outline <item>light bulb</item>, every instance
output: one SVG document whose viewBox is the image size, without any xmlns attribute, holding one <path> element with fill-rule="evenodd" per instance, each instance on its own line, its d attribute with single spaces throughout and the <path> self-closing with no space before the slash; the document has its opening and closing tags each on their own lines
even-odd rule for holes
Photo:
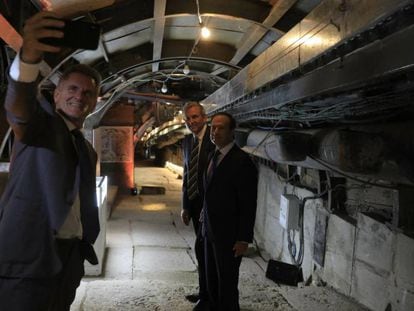
<svg viewBox="0 0 414 311">
<path fill-rule="evenodd" d="M 190 73 L 190 69 L 188 65 L 186 63 L 183 69 L 183 73 L 186 75 L 188 75 Z"/>
<path fill-rule="evenodd" d="M 163 83 L 161 90 L 162 93 L 167 93 L 168 89 L 165 83 Z"/>
<path fill-rule="evenodd" d="M 201 30 L 201 34 L 203 38 L 208 38 L 210 35 L 210 31 L 207 27 L 203 26 Z"/>
</svg>

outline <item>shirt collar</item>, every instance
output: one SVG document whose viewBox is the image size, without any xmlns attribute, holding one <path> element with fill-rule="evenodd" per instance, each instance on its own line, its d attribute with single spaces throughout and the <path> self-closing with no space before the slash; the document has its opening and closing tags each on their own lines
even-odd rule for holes
<svg viewBox="0 0 414 311">
<path fill-rule="evenodd" d="M 197 135 L 193 134 L 194 139 L 196 136 L 198 140 L 200 142 L 202 142 L 204 136 L 207 128 L 207 124 L 205 124 L 202 129 Z"/>
<path fill-rule="evenodd" d="M 59 116 L 61 116 L 66 125 L 70 132 L 71 131 L 75 129 L 77 129 L 77 128 L 73 123 L 66 119 L 64 115 L 58 111 L 56 111 Z"/>
<path fill-rule="evenodd" d="M 235 143 L 234 142 L 233 140 L 232 142 L 231 142 L 222 148 L 216 148 L 216 150 L 219 150 L 222 157 L 223 157 L 231 150 Z"/>
</svg>

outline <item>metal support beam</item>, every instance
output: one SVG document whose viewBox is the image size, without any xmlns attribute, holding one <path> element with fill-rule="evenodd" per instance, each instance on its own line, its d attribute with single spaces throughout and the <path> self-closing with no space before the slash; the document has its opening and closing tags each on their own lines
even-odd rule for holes
<svg viewBox="0 0 414 311">
<path fill-rule="evenodd" d="M 165 24 L 165 16 L 166 0 L 159 0 L 154 2 L 154 20 L 153 51 L 153 60 L 157 60 L 161 59 L 163 41 Z M 159 62 L 154 62 L 152 65 L 152 71 L 157 72 L 159 68 Z"/>
<path fill-rule="evenodd" d="M 380 41 L 376 41 L 369 45 L 331 63 L 291 82 L 282 84 L 269 91 L 247 100 L 239 99 L 239 102 L 234 102 L 219 108 L 226 109 L 235 115 L 248 113 L 243 118 L 249 114 L 265 110 L 271 108 L 278 110 L 284 106 L 298 102 L 303 102 L 317 96 L 330 96 L 342 92 L 347 92 L 367 86 L 369 83 L 373 83 L 377 80 L 383 81 L 401 73 L 412 71 L 414 70 L 414 54 L 410 51 L 414 51 L 414 42 L 410 38 L 414 38 L 414 25 L 411 26 Z"/>
<path fill-rule="evenodd" d="M 287 0 L 285 1 L 278 1 L 274 4 L 272 9 L 270 13 L 267 18 L 263 21 L 262 26 L 256 25 L 258 24 L 253 24 L 240 41 L 241 43 L 232 59 L 230 60 L 229 64 L 237 65 L 249 52 L 263 37 L 272 26 L 283 17 L 283 16 L 298 0 Z M 218 75 L 222 73 L 228 69 L 220 66 L 211 74 Z M 280 35 L 281 37 L 284 33 L 280 31 Z"/>
<path fill-rule="evenodd" d="M 13 27 L 4 17 L 4 16 L 0 14 L 0 36 L 13 50 L 18 51 L 22 45 L 23 41 L 21 36 L 20 35 Z"/>
<path fill-rule="evenodd" d="M 239 46 L 237 51 L 231 60 L 230 63 L 235 65 L 239 63 L 242 59 L 260 40 L 267 32 L 267 28 L 271 28 L 276 22 L 280 20 L 283 16 L 298 0 L 286 0 L 284 1 L 278 1 L 273 7 L 268 17 L 262 23 L 264 27 L 260 27 L 254 23 L 247 33 L 246 32 L 241 41 L 243 43 Z M 280 36 L 284 34 L 283 32 L 280 32 Z"/>
<path fill-rule="evenodd" d="M 293 28 L 289 32 L 242 70 L 239 74 L 220 89 L 203 101 L 204 104 L 214 103 L 216 107 L 228 104 L 272 82 L 294 70 L 298 70 L 312 60 L 329 52 L 334 46 L 383 21 L 394 12 L 401 10 L 406 6 L 412 5 L 413 1 L 382 0 L 375 3 L 355 0 L 346 1 L 346 6 L 338 6 L 338 1 L 330 0 L 325 0 L 297 25 Z M 310 84 L 318 84 L 321 80 L 315 80 Z"/>
</svg>

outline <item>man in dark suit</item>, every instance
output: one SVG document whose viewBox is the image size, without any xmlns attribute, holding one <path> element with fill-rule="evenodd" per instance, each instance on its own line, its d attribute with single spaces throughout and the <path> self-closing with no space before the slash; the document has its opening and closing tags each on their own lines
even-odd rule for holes
<svg viewBox="0 0 414 311">
<path fill-rule="evenodd" d="M 187 225 L 192 221 L 196 236 L 195 249 L 196 257 L 198 262 L 199 284 L 199 295 L 187 295 L 186 298 L 192 302 L 198 302 L 193 310 L 203 310 L 208 300 L 204 268 L 204 248 L 200 228 L 200 214 L 203 202 L 203 176 L 206 166 L 208 153 L 214 150 L 214 146 L 210 140 L 210 128 L 206 125 L 207 117 L 203 106 L 196 102 L 190 102 L 185 105 L 183 109 L 187 127 L 192 133 L 184 137 L 183 144 L 183 159 L 184 173 L 183 180 L 182 211 L 181 213 L 182 221 Z"/>
<path fill-rule="evenodd" d="M 97 156 L 92 147 L 84 138 L 79 130 L 88 114 L 94 110 L 99 90 L 100 76 L 96 71 L 86 65 L 76 65 L 64 72 L 53 94 L 54 107 L 44 99 L 37 98 L 38 90 L 36 82 L 44 52 L 58 52 L 60 48 L 41 43 L 39 40 L 46 37 L 61 37 L 64 22 L 57 20 L 55 15 L 49 12 L 41 12 L 26 21 L 24 29 L 23 46 L 11 65 L 5 107 L 8 121 L 14 133 L 14 141 L 9 180 L 0 202 L 0 304 L 11 311 L 69 310 L 84 272 L 84 258 L 97 265 L 97 259 L 92 246 L 99 232 L 99 223 L 95 189 L 95 169 Z"/>
<path fill-rule="evenodd" d="M 249 156 L 234 143 L 234 132 L 236 125 L 234 118 L 229 113 L 221 112 L 213 116 L 211 122 L 211 139 L 216 146 L 216 150 L 207 168 L 205 179 L 205 192 L 203 212 L 203 230 L 206 258 L 206 265 L 208 289 L 210 297 L 210 310 L 230 311 L 239 310 L 239 298 L 238 287 L 239 269 L 243 255 L 247 251 L 248 243 L 252 243 L 256 211 L 257 189 L 257 170 Z"/>
</svg>

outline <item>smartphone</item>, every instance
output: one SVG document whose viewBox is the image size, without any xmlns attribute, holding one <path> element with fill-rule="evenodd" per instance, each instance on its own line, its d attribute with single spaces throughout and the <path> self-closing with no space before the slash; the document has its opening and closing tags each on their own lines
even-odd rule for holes
<svg viewBox="0 0 414 311">
<path fill-rule="evenodd" d="M 67 47 L 77 49 L 82 49 L 93 50 L 97 49 L 101 32 L 101 27 L 97 24 L 82 21 L 78 20 L 73 21 L 71 20 L 64 20 L 65 26 L 61 29 L 64 33 L 64 38 L 46 38 L 39 40 L 46 44 L 57 46 Z"/>
</svg>

